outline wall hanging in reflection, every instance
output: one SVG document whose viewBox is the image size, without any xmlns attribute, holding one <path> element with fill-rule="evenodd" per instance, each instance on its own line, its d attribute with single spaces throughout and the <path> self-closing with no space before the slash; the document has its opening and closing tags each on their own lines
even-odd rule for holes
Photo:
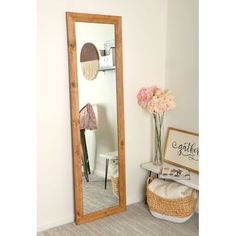
<svg viewBox="0 0 236 236">
<path fill-rule="evenodd" d="M 82 48 L 81 50 L 80 57 L 81 67 L 83 75 L 87 80 L 92 80 L 96 78 L 98 72 L 99 66 L 99 55 L 97 49 L 95 45 L 91 43 L 85 43 Z"/>
</svg>

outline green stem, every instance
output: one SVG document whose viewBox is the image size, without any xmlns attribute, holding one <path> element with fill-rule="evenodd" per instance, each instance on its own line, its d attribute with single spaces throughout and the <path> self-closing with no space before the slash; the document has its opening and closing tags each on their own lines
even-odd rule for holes
<svg viewBox="0 0 236 236">
<path fill-rule="evenodd" d="M 159 126 L 159 138 L 158 136 L 159 143 L 158 141 L 159 149 L 159 154 L 161 161 L 162 159 L 162 147 L 161 149 L 162 145 L 161 135 L 162 131 L 161 133 L 162 129 L 162 115 L 160 114 L 158 114 Z"/>
<path fill-rule="evenodd" d="M 164 117 L 164 113 L 160 114 L 159 113 L 157 114 L 153 114 L 155 125 L 155 156 L 157 155 L 157 151 L 158 151 L 160 159 L 161 161 L 162 159 L 162 142 L 161 138 L 162 128 Z M 157 118 L 158 116 L 158 120 Z"/>
<path fill-rule="evenodd" d="M 156 158 L 158 143 L 158 134 L 157 119 L 156 114 L 153 114 L 154 119 L 155 131 L 155 156 Z"/>
</svg>

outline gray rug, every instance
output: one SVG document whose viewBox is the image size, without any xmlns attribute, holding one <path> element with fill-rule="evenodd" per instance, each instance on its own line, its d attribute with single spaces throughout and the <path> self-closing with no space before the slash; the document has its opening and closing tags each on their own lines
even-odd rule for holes
<svg viewBox="0 0 236 236">
<path fill-rule="evenodd" d="M 127 207 L 127 211 L 114 215 L 103 218 L 86 224 L 76 225 L 73 223 L 68 224 L 45 231 L 37 234 L 39 236 L 198 236 L 198 214 L 196 214 L 192 217 L 185 223 L 181 224 L 177 224 L 155 218 L 149 213 L 147 206 L 143 203 L 137 203 Z"/>
<path fill-rule="evenodd" d="M 85 214 L 86 214 L 97 211 L 107 208 L 115 206 L 119 204 L 119 201 L 115 196 L 112 191 L 112 185 L 110 180 L 107 181 L 107 187 L 108 188 L 104 189 L 104 178 L 98 176 L 93 174 L 94 175 L 89 175 L 89 182 L 86 182 L 85 178 L 83 178 L 83 192 L 84 206 L 84 210 Z"/>
</svg>

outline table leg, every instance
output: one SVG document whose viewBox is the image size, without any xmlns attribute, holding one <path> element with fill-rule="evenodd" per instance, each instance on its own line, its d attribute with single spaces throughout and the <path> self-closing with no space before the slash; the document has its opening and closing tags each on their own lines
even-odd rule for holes
<svg viewBox="0 0 236 236">
<path fill-rule="evenodd" d="M 80 130 L 81 139 L 81 143 L 83 152 L 83 164 L 84 174 L 87 182 L 89 182 L 89 177 L 88 175 L 90 174 L 90 170 L 88 156 L 86 143 L 85 134 L 85 129 L 81 129 L 83 130 Z"/>
<path fill-rule="evenodd" d="M 105 171 L 105 190 L 107 186 L 107 177 L 108 169 L 109 159 L 106 158 L 106 162 Z"/>
<path fill-rule="evenodd" d="M 82 161 L 82 162 L 84 173 L 85 178 L 87 182 L 89 182 L 88 171 L 87 172 L 86 162 L 83 156 Z"/>
</svg>

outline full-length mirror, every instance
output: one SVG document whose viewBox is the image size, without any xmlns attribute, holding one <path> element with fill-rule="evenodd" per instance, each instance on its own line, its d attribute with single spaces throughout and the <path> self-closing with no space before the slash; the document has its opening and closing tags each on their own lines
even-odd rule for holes
<svg viewBox="0 0 236 236">
<path fill-rule="evenodd" d="M 125 209 L 125 168 L 124 145 L 123 87 L 122 80 L 122 52 L 121 17 L 89 14 L 73 13 L 67 13 L 68 50 L 69 54 L 70 99 L 71 105 L 72 146 L 73 154 L 75 222 L 80 223 L 87 222 L 102 217 L 119 212 Z"/>
</svg>

